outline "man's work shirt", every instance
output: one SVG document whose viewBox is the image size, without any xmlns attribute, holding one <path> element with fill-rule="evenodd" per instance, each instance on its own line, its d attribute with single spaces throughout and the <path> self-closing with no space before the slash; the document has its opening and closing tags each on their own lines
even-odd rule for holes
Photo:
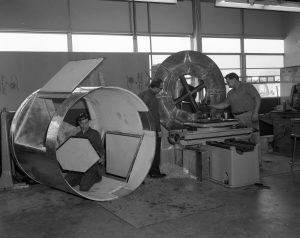
<svg viewBox="0 0 300 238">
<path fill-rule="evenodd" d="M 155 122 L 156 131 L 161 131 L 160 126 L 160 122 L 159 107 L 159 103 L 154 92 L 150 89 L 148 87 L 148 89 L 140 93 L 138 96 L 142 99 L 149 109 L 152 116 Z"/>
<path fill-rule="evenodd" d="M 89 139 L 90 142 L 96 151 L 103 159 L 105 152 L 104 148 L 102 144 L 101 136 L 99 132 L 89 127 L 87 131 L 84 134 L 81 130 L 80 132 L 76 134 L 76 137 L 82 138 L 86 138 Z"/>
<path fill-rule="evenodd" d="M 260 98 L 260 96 L 256 89 L 253 85 L 248 83 L 240 82 L 240 84 L 237 89 L 232 89 L 228 92 L 227 96 L 226 101 L 230 104 L 232 113 L 238 113 L 250 111 L 253 112 L 255 107 L 256 99 L 257 98 L 261 99 Z"/>
</svg>

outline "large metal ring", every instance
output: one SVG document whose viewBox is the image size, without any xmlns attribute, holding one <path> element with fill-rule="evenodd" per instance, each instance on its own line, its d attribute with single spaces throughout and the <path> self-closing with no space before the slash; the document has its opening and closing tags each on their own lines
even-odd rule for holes
<svg viewBox="0 0 300 238">
<path fill-rule="evenodd" d="M 220 70 L 213 60 L 212 60 L 207 56 L 199 52 L 193 51 L 181 51 L 170 56 L 160 64 L 155 74 L 154 79 L 161 78 L 164 82 L 163 91 L 159 96 L 161 108 L 160 109 L 161 123 L 168 129 L 173 129 L 180 128 L 184 122 L 192 121 L 194 118 L 193 114 L 201 112 L 203 105 L 218 103 L 224 100 L 226 96 L 226 90 L 223 76 Z M 185 100 L 190 101 L 194 112 L 188 112 L 180 109 L 177 104 Z M 186 76 L 198 78 L 198 84 L 193 88 L 187 83 Z M 195 101 L 194 94 L 200 91 L 204 91 L 205 96 L 200 104 Z M 178 85 L 180 81 L 185 93 L 182 95 L 177 96 L 175 92 Z"/>
<path fill-rule="evenodd" d="M 155 152 L 155 134 L 154 125 L 147 108 L 143 101 L 134 94 L 124 89 L 113 87 L 88 88 L 78 88 L 66 98 L 59 94 L 47 94 L 38 91 L 29 96 L 22 104 L 16 112 L 12 122 L 10 136 L 11 150 L 17 164 L 24 173 L 37 182 L 93 200 L 100 201 L 115 199 L 131 192 L 139 186 L 148 174 Z M 96 184 L 88 191 L 81 191 L 76 187 L 71 186 L 65 178 L 65 171 L 80 171 L 72 169 L 77 162 L 82 161 L 90 155 L 89 151 L 93 150 L 87 142 L 73 144 L 72 149 L 61 152 L 65 145 L 71 146 L 66 142 L 76 127 L 75 117 L 83 109 L 90 115 L 92 127 L 105 135 L 106 157 L 106 174 L 102 176 L 102 181 Z M 81 157 L 75 155 L 82 153 L 83 148 L 86 152 Z M 62 163 L 61 161 L 68 158 L 71 160 Z"/>
</svg>

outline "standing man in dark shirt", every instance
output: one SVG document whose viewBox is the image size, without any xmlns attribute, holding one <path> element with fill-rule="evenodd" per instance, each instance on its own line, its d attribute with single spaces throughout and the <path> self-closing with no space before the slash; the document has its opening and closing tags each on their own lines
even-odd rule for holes
<svg viewBox="0 0 300 238">
<path fill-rule="evenodd" d="M 65 178 L 71 186 L 79 185 L 81 191 L 87 191 L 96 183 L 101 182 L 102 178 L 100 166 L 100 162 L 103 162 L 104 154 L 104 149 L 99 132 L 89 127 L 89 118 L 87 113 L 82 113 L 78 116 L 77 121 L 80 127 L 81 131 L 76 134 L 76 137 L 89 139 L 90 143 L 98 154 L 101 159 L 97 162 L 84 173 L 78 172 L 69 172 Z"/>
<path fill-rule="evenodd" d="M 227 84 L 231 90 L 227 94 L 226 100 L 218 104 L 210 105 L 210 107 L 217 109 L 224 109 L 230 106 L 231 107 L 231 111 L 233 115 L 238 121 L 241 126 L 254 129 L 254 133 L 252 135 L 251 141 L 257 143 L 259 142 L 259 125 L 258 114 L 261 102 L 261 98 L 258 92 L 255 87 L 251 84 L 239 81 L 238 75 L 234 73 L 228 73 L 225 77 Z"/>
<path fill-rule="evenodd" d="M 150 84 L 148 89 L 142 92 L 138 95 L 144 102 L 148 107 L 151 114 L 155 122 L 156 132 L 156 147 L 154 159 L 151 168 L 149 172 L 150 177 L 155 178 L 161 178 L 167 175 L 165 174 L 160 172 L 161 146 L 161 140 L 162 134 L 160 125 L 159 104 L 158 100 L 157 100 L 156 96 L 163 88 L 163 81 L 160 79 L 155 79 L 157 80 L 152 80 Z"/>
</svg>

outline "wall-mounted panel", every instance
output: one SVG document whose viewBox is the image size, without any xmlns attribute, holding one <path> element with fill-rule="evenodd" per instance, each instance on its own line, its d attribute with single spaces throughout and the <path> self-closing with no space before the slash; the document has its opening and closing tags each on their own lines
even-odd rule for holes
<svg viewBox="0 0 300 238">
<path fill-rule="evenodd" d="M 13 1 L 0 1 L 0 29 L 3 30 L 48 30 L 52 31 L 61 30 L 66 31 L 68 28 L 68 7 L 67 0 L 15 0 Z"/>
<path fill-rule="evenodd" d="M 201 31 L 203 35 L 211 35 L 238 36 L 242 34 L 242 33 L 241 10 L 237 9 L 220 7 L 215 7 L 214 3 L 201 2 Z"/>
<path fill-rule="evenodd" d="M 284 27 L 286 35 L 286 37 L 284 41 L 285 49 L 285 66 L 293 66 L 300 65 L 300 33 L 299 35 L 300 29 L 300 17 L 299 13 L 285 13 L 284 16 Z"/>
<path fill-rule="evenodd" d="M 71 27 L 73 31 L 82 32 L 95 32 L 118 33 L 131 33 L 132 31 L 130 21 L 130 4 L 132 4 L 128 2 L 110 1 L 105 1 L 91 0 L 87 1 L 77 0 L 71 0 L 70 13 L 71 11 Z"/>
<path fill-rule="evenodd" d="M 183 2 L 177 2 L 177 4 L 151 4 L 150 7 L 151 27 L 152 33 L 160 33 L 189 34 L 193 34 L 193 30 L 192 1 L 185 1 Z M 136 20 L 139 21 L 139 19 Z"/>
<path fill-rule="evenodd" d="M 147 8 L 147 4 L 143 3 L 136 3 L 136 24 L 137 32 L 140 33 L 148 33 L 149 29 L 148 28 L 148 19 Z"/>
<path fill-rule="evenodd" d="M 284 38 L 283 16 L 284 13 L 277 11 L 252 10 L 244 10 L 244 33 L 246 37 L 273 37 Z"/>
</svg>

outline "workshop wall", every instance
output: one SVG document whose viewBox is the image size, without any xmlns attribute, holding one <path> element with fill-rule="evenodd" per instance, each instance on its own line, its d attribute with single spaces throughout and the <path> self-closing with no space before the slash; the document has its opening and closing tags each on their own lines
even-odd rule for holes
<svg viewBox="0 0 300 238">
<path fill-rule="evenodd" d="M 128 2 L 104 1 L 91 0 L 87 1 L 77 0 L 70 0 L 70 28 L 72 31 L 87 32 L 104 32 L 111 33 L 115 32 L 124 33 L 128 33 L 132 32 L 132 29 L 130 15 L 130 5 Z"/>
<path fill-rule="evenodd" d="M 0 14 L 0 29 L 7 30 L 36 30 L 59 31 L 114 33 L 130 33 L 134 32 L 132 14 L 133 11 L 131 2 L 90 0 L 86 1 L 78 0 L 20 0 L 16 1 L 1 1 Z M 200 3 L 201 30 L 201 34 L 206 35 L 214 35 L 237 36 L 244 34 L 248 36 L 277 37 L 284 37 L 283 21 L 288 13 L 273 11 L 249 10 L 244 10 L 228 8 L 215 7 L 213 2 L 207 2 L 205 1 Z M 168 4 L 149 4 L 151 32 L 154 34 L 159 33 L 174 33 L 193 34 L 193 18 L 192 1 L 179 1 L 176 5 Z M 147 3 L 136 3 L 136 29 L 138 33 L 147 33 L 149 30 L 148 26 Z M 244 20 L 241 19 L 244 14 Z"/>
<path fill-rule="evenodd" d="M 245 37 L 251 36 L 256 37 L 262 37 L 264 36 L 277 38 L 285 38 L 284 24 L 285 12 L 275 11 L 250 10 L 245 10 L 244 13 L 244 33 Z"/>
<path fill-rule="evenodd" d="M 68 61 L 95 58 L 104 58 L 104 62 L 100 65 L 98 74 L 83 84 L 86 86 L 100 86 L 104 78 L 105 86 L 115 86 L 127 89 L 137 94 L 148 86 L 149 80 L 147 73 L 149 70 L 149 59 L 148 54 L 111 53 L 55 53 L 11 52 L 0 52 L 0 109 L 5 108 L 10 111 L 16 110 L 28 95 L 40 88 L 64 66 Z"/>
<path fill-rule="evenodd" d="M 0 29 L 8 30 L 13 29 L 17 30 L 20 29 L 43 30 L 50 29 L 54 31 L 66 30 L 69 26 L 68 15 L 68 0 L 20 0 L 16 1 L 0 1 Z"/>
<path fill-rule="evenodd" d="M 150 18 L 151 32 L 155 34 L 156 33 L 163 33 L 167 32 L 177 34 L 175 33 L 193 34 L 193 28 L 192 1 L 186 1 L 182 2 L 178 2 L 176 5 L 164 4 L 150 4 Z M 140 25 L 139 24 L 142 15 L 140 14 L 137 20 L 138 32 L 148 32 L 148 28 L 145 28 Z M 142 3 L 140 5 L 144 7 L 147 5 Z"/>
<path fill-rule="evenodd" d="M 201 7 L 201 11 L 200 15 L 201 19 L 201 28 L 202 34 L 207 35 L 241 35 L 242 33 L 241 11 L 239 9 L 215 7 L 213 3 L 203 2 L 200 7 Z"/>
<path fill-rule="evenodd" d="M 201 30 L 203 35 L 214 35 L 235 36 L 239 36 L 243 35 L 247 37 L 273 37 L 284 38 L 285 34 L 283 21 L 286 13 L 275 11 L 249 10 L 244 10 L 232 8 L 215 7 L 214 3 L 202 2 L 201 5 Z"/>
<path fill-rule="evenodd" d="M 285 67 L 292 66 L 296 66 L 300 65 L 300 33 L 299 35 L 300 29 L 300 17 L 299 13 L 291 13 L 286 16 L 285 23 L 286 34 L 285 43 Z"/>
<path fill-rule="evenodd" d="M 17 1 L 1 1 L 0 6 L 0 29 L 29 30 L 71 31 L 75 32 L 124 33 L 133 33 L 132 4 L 128 2 L 91 0 L 86 1 L 78 0 L 19 0 Z M 183 1 L 175 5 L 165 4 L 151 4 L 149 8 L 152 33 L 161 33 L 165 32 L 174 33 L 182 33 L 193 34 L 192 1 Z M 150 30 L 148 28 L 147 3 L 136 3 L 137 28 L 137 32 L 142 33 L 146 33 Z"/>
</svg>

